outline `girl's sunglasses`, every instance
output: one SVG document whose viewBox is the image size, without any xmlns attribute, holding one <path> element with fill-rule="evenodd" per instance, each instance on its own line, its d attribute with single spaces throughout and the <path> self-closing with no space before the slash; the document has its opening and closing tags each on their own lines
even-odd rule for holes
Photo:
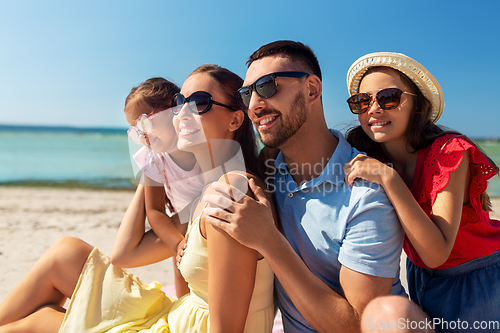
<svg viewBox="0 0 500 333">
<path fill-rule="evenodd" d="M 291 71 L 289 72 L 277 72 L 268 74 L 263 76 L 259 78 L 252 84 L 241 88 L 237 91 L 236 96 L 239 106 L 244 110 L 248 109 L 252 95 L 252 91 L 255 91 L 260 97 L 265 99 L 273 96 L 277 92 L 277 88 L 276 77 L 285 77 L 300 78 L 305 77 L 311 75 L 311 74 L 303 72 Z"/>
<path fill-rule="evenodd" d="M 350 109 L 353 114 L 362 114 L 369 110 L 375 98 L 381 109 L 386 110 L 390 110 L 398 107 L 400 103 L 402 93 L 405 93 L 414 96 L 418 96 L 414 94 L 409 92 L 403 91 L 397 88 L 384 88 L 377 91 L 376 95 L 371 95 L 366 92 L 353 95 L 347 99 Z"/>
<path fill-rule="evenodd" d="M 172 111 L 174 115 L 178 115 L 184 103 L 188 103 L 189 109 L 194 113 L 200 115 L 205 113 L 209 111 L 214 104 L 217 105 L 222 106 L 234 111 L 236 111 L 239 109 L 214 101 L 210 93 L 203 91 L 196 91 L 186 98 L 180 93 L 175 93 L 172 104 Z"/>
<path fill-rule="evenodd" d="M 136 121 L 136 126 L 131 126 L 127 132 L 130 139 L 134 142 L 138 144 L 142 144 L 149 147 L 150 143 L 148 138 L 148 134 L 153 130 L 153 124 L 152 120 L 159 115 L 168 110 L 169 109 L 150 115 L 142 114 Z"/>
</svg>

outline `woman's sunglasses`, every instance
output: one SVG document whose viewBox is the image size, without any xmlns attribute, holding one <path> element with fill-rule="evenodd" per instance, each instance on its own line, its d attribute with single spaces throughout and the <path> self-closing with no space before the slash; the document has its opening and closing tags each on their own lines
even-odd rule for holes
<svg viewBox="0 0 500 333">
<path fill-rule="evenodd" d="M 289 72 L 277 72 L 268 74 L 263 76 L 259 78 L 252 84 L 241 88 L 237 91 L 236 96 L 239 106 L 244 110 L 248 109 L 252 95 L 252 91 L 255 91 L 260 97 L 265 99 L 273 96 L 277 92 L 277 88 L 276 77 L 285 77 L 300 78 L 305 77 L 311 75 L 311 74 L 303 72 L 291 71 Z"/>
<path fill-rule="evenodd" d="M 414 94 L 409 92 L 403 91 L 397 88 L 387 88 L 383 89 L 379 89 L 376 95 L 371 95 L 366 92 L 353 95 L 347 99 L 350 109 L 353 114 L 362 114 L 369 110 L 375 98 L 381 109 L 386 110 L 390 110 L 398 107 L 400 103 L 402 93 L 405 93 L 414 96 L 418 96 Z M 371 97 L 375 97 L 374 99 Z"/>
<path fill-rule="evenodd" d="M 194 113 L 200 115 L 205 113 L 209 111 L 214 104 L 225 107 L 234 111 L 236 111 L 239 109 L 214 101 L 210 93 L 203 91 L 196 91 L 186 98 L 180 93 L 175 93 L 172 104 L 172 111 L 174 115 L 178 115 L 184 103 L 188 103 L 189 109 Z"/>
</svg>

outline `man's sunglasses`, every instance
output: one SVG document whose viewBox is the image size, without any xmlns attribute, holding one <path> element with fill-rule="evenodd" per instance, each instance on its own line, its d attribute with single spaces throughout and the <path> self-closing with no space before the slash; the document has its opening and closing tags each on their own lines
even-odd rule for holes
<svg viewBox="0 0 500 333">
<path fill-rule="evenodd" d="M 276 77 L 285 77 L 300 78 L 305 77 L 311 75 L 311 74 L 303 72 L 292 71 L 288 72 L 277 72 L 268 74 L 260 77 L 252 84 L 241 88 L 237 91 L 236 96 L 239 106 L 244 110 L 248 109 L 252 95 L 252 91 L 255 91 L 260 97 L 265 99 L 273 96 L 277 92 L 277 88 Z"/>
<path fill-rule="evenodd" d="M 384 88 L 377 91 L 376 95 L 371 95 L 366 92 L 353 95 L 347 99 L 350 109 L 353 114 L 362 114 L 369 110 L 375 98 L 381 109 L 385 110 L 389 110 L 397 108 L 400 104 L 401 96 L 404 93 L 414 96 L 418 96 L 414 94 L 409 92 L 403 91 L 397 88 Z"/>
<path fill-rule="evenodd" d="M 184 103 L 188 103 L 189 109 L 194 113 L 199 115 L 203 114 L 207 112 L 211 109 L 212 105 L 217 105 L 225 107 L 234 111 L 239 109 L 214 101 L 210 93 L 203 91 L 196 91 L 186 98 L 180 93 L 175 93 L 172 103 L 172 111 L 174 115 L 178 115 Z"/>
</svg>

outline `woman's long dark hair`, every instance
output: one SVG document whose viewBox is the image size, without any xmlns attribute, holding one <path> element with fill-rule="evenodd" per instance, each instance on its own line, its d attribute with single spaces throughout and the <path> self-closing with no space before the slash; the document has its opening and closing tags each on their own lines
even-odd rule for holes
<svg viewBox="0 0 500 333">
<path fill-rule="evenodd" d="M 208 74 L 212 78 L 221 86 L 226 98 L 225 104 L 239 110 L 241 109 L 238 104 L 236 98 L 236 91 L 243 86 L 243 79 L 236 74 L 225 68 L 211 64 L 205 64 L 194 70 L 189 76 L 202 73 Z M 235 131 L 235 136 L 234 140 L 240 144 L 245 163 L 247 169 L 261 178 L 263 177 L 262 166 L 258 163 L 257 154 L 257 147 L 254 129 L 253 125 L 245 111 L 242 125 Z"/>
<path fill-rule="evenodd" d="M 498 168 L 494 162 L 485 154 L 483 150 L 467 137 L 459 132 L 436 125 L 429 118 L 431 111 L 431 103 L 425 98 L 420 90 L 404 73 L 388 67 L 379 66 L 370 68 L 363 77 L 374 71 L 381 70 L 394 70 L 399 74 L 402 81 L 409 89 L 413 93 L 418 95 L 414 97 L 414 111 L 411 113 L 409 121 L 410 126 L 407 127 L 405 134 L 407 138 L 407 151 L 411 153 L 415 152 L 427 147 L 433 143 L 436 138 L 448 134 L 452 134 L 463 137 L 483 153 L 486 158 L 496 170 L 498 175 Z M 360 125 L 349 129 L 346 133 L 346 139 L 351 145 L 361 151 L 365 152 L 370 156 L 380 160 L 389 162 L 384 154 L 381 144 L 374 141 L 366 134 Z M 481 203 L 484 211 L 491 211 L 491 205 L 489 197 L 485 191 L 481 196 Z"/>
</svg>

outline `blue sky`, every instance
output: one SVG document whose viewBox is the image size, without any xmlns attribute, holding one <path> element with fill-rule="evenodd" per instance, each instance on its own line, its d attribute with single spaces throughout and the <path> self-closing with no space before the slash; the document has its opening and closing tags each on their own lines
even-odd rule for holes
<svg viewBox="0 0 500 333">
<path fill-rule="evenodd" d="M 424 65 L 442 85 L 446 104 L 443 115 L 438 123 L 476 137 L 500 136 L 500 107 L 496 100 L 500 93 L 499 34 L 500 1 L 367 1 L 363 0 L 353 1 L 203 1 L 193 0 L 161 1 L 157 0 L 127 1 L 98 0 L 78 1 L 0 1 L 0 124 L 65 125 L 81 127 L 127 127 L 123 113 L 124 99 L 132 87 L 153 76 L 163 76 L 180 85 L 192 70 L 203 63 L 215 63 L 232 70 L 244 78 L 246 69 L 245 62 L 250 54 L 263 44 L 280 39 L 298 40 L 310 46 L 318 56 L 323 73 L 323 98 L 327 120 L 330 127 L 341 129 L 356 122 L 356 117 L 351 115 L 345 102 L 348 96 L 345 80 L 347 68 L 360 56 L 377 51 L 389 51 L 405 53 Z"/>
</svg>

